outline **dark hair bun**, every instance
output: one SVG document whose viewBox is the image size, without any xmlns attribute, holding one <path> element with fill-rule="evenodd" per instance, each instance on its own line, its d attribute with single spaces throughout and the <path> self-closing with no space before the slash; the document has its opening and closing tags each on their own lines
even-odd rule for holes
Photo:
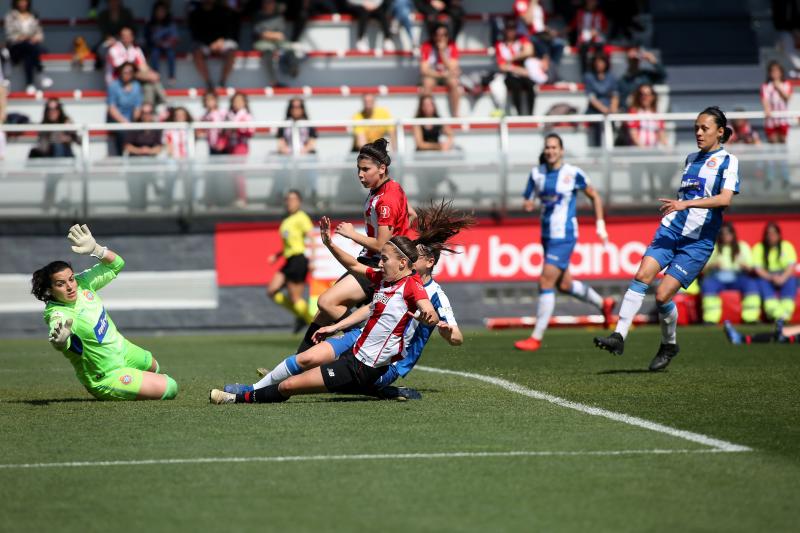
<svg viewBox="0 0 800 533">
<path fill-rule="evenodd" d="M 388 167 L 391 163 L 391 159 L 387 152 L 388 144 L 389 144 L 387 140 L 383 138 L 379 138 L 372 142 L 362 146 L 359 152 L 358 159 L 364 158 L 365 157 L 371 159 L 377 163 L 385 165 Z"/>
</svg>

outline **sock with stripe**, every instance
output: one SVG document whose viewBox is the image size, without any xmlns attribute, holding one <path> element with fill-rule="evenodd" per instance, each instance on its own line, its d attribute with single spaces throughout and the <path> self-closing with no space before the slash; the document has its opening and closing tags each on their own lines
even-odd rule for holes
<svg viewBox="0 0 800 533">
<path fill-rule="evenodd" d="M 603 298 L 589 285 L 577 280 L 573 280 L 570 292 L 571 295 L 580 300 L 591 304 L 595 306 L 599 309 L 602 309 Z"/>
<path fill-rule="evenodd" d="M 662 305 L 658 305 L 658 314 L 662 335 L 662 343 L 667 344 L 676 344 L 676 336 L 678 313 L 677 307 L 674 302 L 670 301 L 667 303 Z"/>
<path fill-rule="evenodd" d="M 541 340 L 547 328 L 554 309 L 555 301 L 555 294 L 554 289 L 542 289 L 540 292 L 537 308 L 536 322 L 535 327 L 531 336 L 537 340 Z"/>
<path fill-rule="evenodd" d="M 302 370 L 296 362 L 296 355 L 291 355 L 278 364 L 272 371 L 259 381 L 253 385 L 254 389 L 257 389 L 272 385 L 276 385 L 292 376 L 300 374 Z"/>
<path fill-rule="evenodd" d="M 288 397 L 284 397 L 279 390 L 279 385 L 276 384 L 246 392 L 237 396 L 236 401 L 238 403 L 271 403 L 282 402 L 288 400 Z"/>
<path fill-rule="evenodd" d="M 624 338 L 626 338 L 630 327 L 634 318 L 641 307 L 648 285 L 642 282 L 636 280 L 632 280 L 620 306 L 619 317 L 615 332 L 620 334 Z"/>
</svg>

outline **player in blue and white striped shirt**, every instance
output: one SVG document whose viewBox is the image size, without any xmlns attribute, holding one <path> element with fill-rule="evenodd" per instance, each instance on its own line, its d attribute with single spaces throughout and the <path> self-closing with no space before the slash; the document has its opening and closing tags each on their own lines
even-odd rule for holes
<svg viewBox="0 0 800 533">
<path fill-rule="evenodd" d="M 538 198 L 541 205 L 541 237 L 545 259 L 539 283 L 539 297 L 537 307 L 536 325 L 530 337 L 516 342 L 513 346 L 522 351 L 535 351 L 539 349 L 555 305 L 555 289 L 592 304 L 602 311 L 607 321 L 614 303 L 612 298 L 603 299 L 592 287 L 573 279 L 568 269 L 571 255 L 577 241 L 578 229 L 576 214 L 577 193 L 581 191 L 592 201 L 595 214 L 597 235 L 604 241 L 608 240 L 603 214 L 603 206 L 599 193 L 592 187 L 588 178 L 580 168 L 563 162 L 564 148 L 562 139 L 556 134 L 548 134 L 545 138 L 545 144 L 538 166 L 532 168 L 524 194 L 526 211 L 534 210 L 534 197 Z"/>
<path fill-rule="evenodd" d="M 658 273 L 665 269 L 665 275 L 655 291 L 662 332 L 661 346 L 648 368 L 652 371 L 663 370 L 679 352 L 676 336 L 678 312 L 672 299 L 681 287 L 687 288 L 700 273 L 711 255 L 722 222 L 724 209 L 732 203 L 733 196 L 739 192 L 738 159 L 723 148 L 732 131 L 723 112 L 717 107 L 709 107 L 699 114 L 694 125 L 698 152 L 690 154 L 686 160 L 677 199 L 660 199 L 663 218 L 651 244 L 646 251 L 638 270 L 623 299 L 615 332 L 607 337 L 596 337 L 594 341 L 596 346 L 618 355 L 624 352 L 624 340 L 634 317 L 641 307 L 645 292 Z"/>
</svg>

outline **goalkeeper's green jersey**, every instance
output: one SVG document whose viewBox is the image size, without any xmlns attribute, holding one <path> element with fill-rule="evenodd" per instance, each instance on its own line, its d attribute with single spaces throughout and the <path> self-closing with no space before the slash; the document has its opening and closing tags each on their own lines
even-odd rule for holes
<svg viewBox="0 0 800 533">
<path fill-rule="evenodd" d="M 52 332 L 59 321 L 73 320 L 72 333 L 66 347 L 62 352 L 72 365 L 80 382 L 88 388 L 94 387 L 107 373 L 124 366 L 125 339 L 118 330 L 105 308 L 97 291 L 113 280 L 125 265 L 124 261 L 119 255 L 109 264 L 99 263 L 75 276 L 78 288 L 76 301 L 72 303 L 48 302 L 44 312 L 44 319 Z"/>
</svg>

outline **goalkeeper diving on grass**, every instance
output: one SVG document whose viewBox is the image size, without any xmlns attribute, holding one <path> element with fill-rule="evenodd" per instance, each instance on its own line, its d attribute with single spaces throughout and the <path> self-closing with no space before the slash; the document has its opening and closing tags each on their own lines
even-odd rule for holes
<svg viewBox="0 0 800 533">
<path fill-rule="evenodd" d="M 128 341 L 117 329 L 97 292 L 117 277 L 125 263 L 121 256 L 97 243 L 87 226 L 77 224 L 71 227 L 67 236 L 75 253 L 95 257 L 100 263 L 76 275 L 69 262 L 55 260 L 33 273 L 31 293 L 39 300 L 45 302 L 44 319 L 49 327 L 49 341 L 53 348 L 62 353 L 74 367 L 77 378 L 90 394 L 101 400 L 123 400 L 174 399 L 179 387 L 173 378 L 159 372 L 160 366 L 150 352 Z"/>
</svg>

